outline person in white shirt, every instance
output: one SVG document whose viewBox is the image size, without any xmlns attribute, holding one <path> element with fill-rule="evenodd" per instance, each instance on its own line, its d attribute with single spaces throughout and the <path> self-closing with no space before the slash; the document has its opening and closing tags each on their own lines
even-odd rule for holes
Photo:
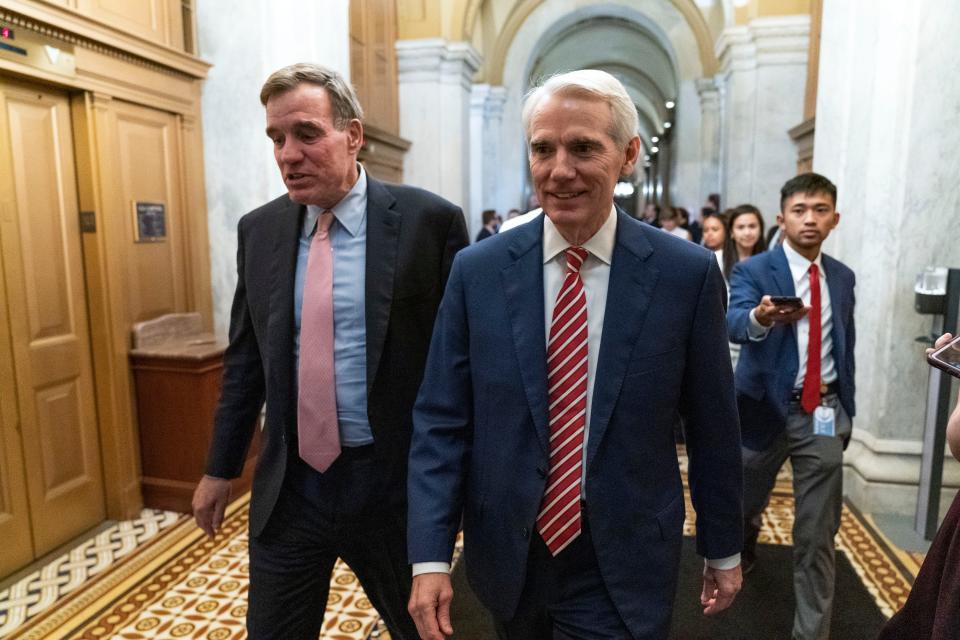
<svg viewBox="0 0 960 640">
<path fill-rule="evenodd" d="M 680 217 L 676 209 L 668 206 L 662 208 L 659 217 L 660 226 L 662 230 L 685 240 L 691 241 L 690 232 L 680 226 Z"/>
<path fill-rule="evenodd" d="M 839 528 L 842 503 L 842 454 L 851 432 L 855 412 L 854 309 L 855 274 L 841 262 L 821 252 L 821 245 L 841 219 L 836 210 L 836 186 L 824 177 L 810 172 L 792 178 L 781 189 L 781 210 L 777 217 L 785 243 L 737 264 L 730 280 L 730 301 L 727 317 L 730 340 L 743 345 L 735 374 L 743 444 L 745 529 L 744 564 L 747 571 L 752 567 L 761 517 L 782 464 L 789 458 L 793 471 L 795 522 L 793 530 L 795 614 L 792 637 L 801 640 L 824 640 L 829 637 L 835 576 L 834 537 Z"/>
</svg>

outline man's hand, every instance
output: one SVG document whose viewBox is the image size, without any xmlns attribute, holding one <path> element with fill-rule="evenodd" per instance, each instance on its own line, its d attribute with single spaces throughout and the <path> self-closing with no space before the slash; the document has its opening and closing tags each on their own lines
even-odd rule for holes
<svg viewBox="0 0 960 640">
<path fill-rule="evenodd" d="M 701 596 L 701 603 L 704 607 L 704 615 L 714 615 L 729 607 L 742 586 L 742 579 L 741 566 L 739 565 L 733 569 L 723 570 L 705 566 L 703 574 L 703 590 Z"/>
<path fill-rule="evenodd" d="M 214 537 L 222 523 L 226 506 L 229 500 L 231 489 L 230 480 L 204 475 L 197 487 L 192 498 L 193 515 L 199 527 L 210 537 Z"/>
<path fill-rule="evenodd" d="M 754 309 L 754 315 L 757 321 L 762 325 L 766 327 L 770 327 L 774 324 L 785 324 L 795 322 L 806 316 L 812 307 L 808 306 L 797 307 L 781 305 L 775 305 L 771 300 L 771 295 L 764 295 L 759 303 Z"/>
<path fill-rule="evenodd" d="M 449 574 L 443 573 L 426 573 L 414 576 L 408 610 L 415 623 L 422 640 L 443 640 L 453 634 L 453 630 L 450 620 L 450 606 L 453 595 L 453 590 Z"/>
</svg>

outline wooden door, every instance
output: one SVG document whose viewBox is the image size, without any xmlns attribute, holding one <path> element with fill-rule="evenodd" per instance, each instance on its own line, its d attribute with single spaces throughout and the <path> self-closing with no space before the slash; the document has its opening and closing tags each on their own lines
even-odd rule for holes
<svg viewBox="0 0 960 640">
<path fill-rule="evenodd" d="M 68 96 L 44 88 L 4 81 L 0 85 L 0 191 L 8 204 L 0 225 L 0 243 L 6 292 L 23 458 L 35 555 L 41 555 L 105 519 L 103 487 L 91 361 Z"/>
</svg>

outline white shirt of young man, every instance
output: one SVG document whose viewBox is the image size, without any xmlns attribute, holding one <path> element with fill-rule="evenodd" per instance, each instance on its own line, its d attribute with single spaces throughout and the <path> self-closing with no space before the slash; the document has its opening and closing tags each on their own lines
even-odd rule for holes
<svg viewBox="0 0 960 640">
<path fill-rule="evenodd" d="M 811 264 L 817 264 L 819 273 L 821 308 L 821 380 L 824 385 L 836 381 L 838 376 L 832 351 L 833 343 L 832 332 L 833 324 L 831 299 L 825 271 L 822 266 L 822 251 L 812 262 L 792 248 L 788 242 L 784 242 L 783 246 L 794 283 L 796 295 L 801 298 L 805 306 L 810 306 L 810 282 L 809 269 Z M 802 389 L 806 370 L 809 339 L 809 317 L 805 316 L 794 324 L 797 341 L 799 367 L 794 386 L 795 389 Z M 748 337 L 753 341 L 765 340 L 771 327 L 765 327 L 757 321 L 753 309 L 749 316 Z"/>
</svg>

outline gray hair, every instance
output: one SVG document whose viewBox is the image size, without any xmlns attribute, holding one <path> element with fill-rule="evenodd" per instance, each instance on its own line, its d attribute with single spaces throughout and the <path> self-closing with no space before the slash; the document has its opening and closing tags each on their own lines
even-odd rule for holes
<svg viewBox="0 0 960 640">
<path fill-rule="evenodd" d="M 271 74 L 263 85 L 260 94 L 261 103 L 266 106 L 270 98 L 291 90 L 303 83 L 313 84 L 321 87 L 325 90 L 330 101 L 333 115 L 334 125 L 338 130 L 343 130 L 352 119 L 362 120 L 363 112 L 352 86 L 337 72 L 317 64 L 309 63 L 297 63 L 280 69 Z"/>
<path fill-rule="evenodd" d="M 635 105 L 621 82 L 605 71 L 590 69 L 554 74 L 529 91 L 524 98 L 522 113 L 522 121 L 528 140 L 530 136 L 530 128 L 532 117 L 541 103 L 547 98 L 554 95 L 567 95 L 605 101 L 611 108 L 611 127 L 608 133 L 619 146 L 626 146 L 631 139 L 638 135 L 639 121 Z"/>
</svg>

